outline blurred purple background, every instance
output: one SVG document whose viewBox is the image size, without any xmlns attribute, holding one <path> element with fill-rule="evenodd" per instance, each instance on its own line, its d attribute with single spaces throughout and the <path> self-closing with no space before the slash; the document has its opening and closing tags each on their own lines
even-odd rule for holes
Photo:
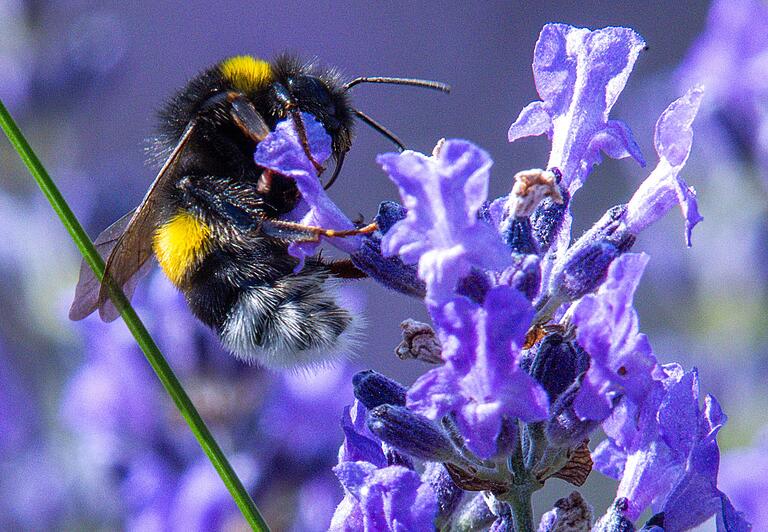
<svg viewBox="0 0 768 532">
<path fill-rule="evenodd" d="M 286 50 L 338 67 L 346 75 L 396 75 L 448 81 L 454 89 L 449 96 L 407 87 L 359 86 L 354 90 L 355 105 L 394 130 L 410 148 L 428 152 L 440 137 L 464 137 L 487 149 L 495 160 L 491 195 L 508 192 L 515 171 L 545 164 L 550 145 L 542 138 L 507 144 L 506 130 L 524 105 L 537 98 L 530 70 L 533 46 L 544 22 L 561 22 L 594 28 L 618 24 L 636 29 L 649 43 L 612 115 L 628 122 L 647 157 L 652 158 L 652 126 L 662 109 L 682 91 L 675 73 L 706 21 L 708 2 L 448 2 L 444 3 L 248 2 L 61 2 L 0 0 L 0 93 L 92 237 L 138 203 L 155 172 L 145 164 L 144 141 L 154 130 L 156 110 L 167 96 L 198 71 L 229 55 L 247 53 L 267 58 Z M 5 238 L 0 250 L 0 461 L 0 492 L 25 484 L 13 500 L 0 503 L 0 526 L 145 526 L 125 497 L 113 492 L 104 508 L 90 498 L 101 490 L 127 489 L 125 470 L 118 480 L 97 470 L 111 458 L 89 462 L 83 427 L 61 413 L 64 396 L 87 402 L 97 392 L 75 393 L 77 379 L 122 329 L 121 325 L 72 324 L 65 319 L 80 259 L 6 141 L 0 142 L 0 222 Z M 644 328 L 661 359 L 699 365 L 704 389 L 717 394 L 732 419 L 722 437 L 730 444 L 747 444 L 765 418 L 766 399 L 759 389 L 768 372 L 765 339 L 765 248 L 759 256 L 766 218 L 758 185 L 723 204 L 724 191 L 740 178 L 723 169 L 719 178 L 708 175 L 720 149 L 697 131 L 696 147 L 684 177 L 698 189 L 705 221 L 694 234 L 694 250 L 685 250 L 680 220 L 672 216 L 645 234 L 634 248 L 651 253 L 651 265 L 639 291 L 639 311 Z M 324 443 L 304 453 L 319 458 L 300 472 L 291 469 L 291 452 L 269 481 L 253 480 L 258 500 L 276 529 L 322 529 L 326 523 L 315 522 L 341 495 L 328 472 L 341 436 L 337 423 L 343 404 L 352 400 L 347 384 L 329 394 L 333 407 L 307 413 Z M 400 362 L 392 352 L 400 337 L 399 322 L 408 317 L 425 320 L 421 305 L 366 281 L 352 286 L 365 303 L 368 337 L 353 368 L 373 368 L 409 384 L 425 369 L 416 362 Z M 376 154 L 393 149 L 385 139 L 361 124 L 341 177 L 330 194 L 350 216 L 372 217 L 381 200 L 396 199 L 396 190 L 375 163 Z M 219 387 L 239 378 L 248 392 L 233 399 L 244 410 L 253 400 L 254 425 L 236 430 L 269 431 L 253 441 L 296 450 L 291 427 L 274 424 L 285 396 L 266 393 L 286 377 L 229 363 L 228 373 L 217 374 Z M 610 160 L 598 167 L 574 205 L 577 235 L 613 204 L 624 202 L 647 172 L 630 162 Z M 220 355 L 199 354 L 178 329 L 162 346 L 194 397 L 206 364 L 222 364 Z M 143 308 L 142 317 L 152 324 L 186 312 L 170 294 Z M 253 443 L 242 444 L 225 436 L 224 447 L 258 460 L 275 452 Z M 611 482 L 591 477 L 595 504 L 605 506 L 611 497 Z M 203 457 L 195 448 L 172 475 L 174 479 Z M 276 503 L 265 495 L 278 481 L 287 494 Z M 168 408 L 168 400 L 158 392 L 148 410 Z M 103 391 L 107 395 L 143 391 L 143 385 Z M 311 377 L 292 385 L 309 393 L 316 384 Z M 543 500 L 551 501 L 567 487 L 547 488 Z M 310 502 L 324 499 L 324 510 L 314 511 Z M 734 230 L 742 249 L 734 260 Z M 139 437 L 138 448 L 157 444 Z M 113 367 L 106 373 L 132 379 Z M 164 286 L 154 277 L 145 286 Z M 313 480 L 308 470 L 327 475 Z M 215 526 L 229 523 L 222 513 Z M 104 408 L 96 398 L 93 412 Z"/>
</svg>

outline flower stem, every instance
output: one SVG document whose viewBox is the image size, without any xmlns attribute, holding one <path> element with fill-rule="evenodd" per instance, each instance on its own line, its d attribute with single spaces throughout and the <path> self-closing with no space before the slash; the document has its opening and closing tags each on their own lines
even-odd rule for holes
<svg viewBox="0 0 768 532">
<path fill-rule="evenodd" d="M 534 532 L 533 514 L 531 498 L 532 492 L 528 490 L 512 488 L 506 493 L 496 496 L 500 499 L 503 500 L 509 504 L 511 508 L 514 527 L 515 532 Z"/>
<path fill-rule="evenodd" d="M 222 479 L 249 525 L 256 531 L 269 531 L 268 527 L 249 494 L 238 477 L 169 365 L 120 288 L 109 282 L 110 297 L 159 379 L 174 402 L 207 456 Z M 103 278 L 105 265 L 90 239 L 4 105 L 0 99 L 0 126 L 25 164 L 71 236 L 80 252 L 99 280 Z"/>
</svg>

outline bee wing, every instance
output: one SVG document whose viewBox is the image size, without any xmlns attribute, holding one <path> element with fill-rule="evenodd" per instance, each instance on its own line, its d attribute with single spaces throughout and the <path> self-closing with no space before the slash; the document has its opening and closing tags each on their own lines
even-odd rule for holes
<svg viewBox="0 0 768 532">
<path fill-rule="evenodd" d="M 83 260 L 80 267 L 79 278 L 75 292 L 75 296 L 69 311 L 69 318 L 75 322 L 85 318 L 98 308 L 99 294 L 101 284 L 85 260 Z M 112 251 L 134 215 L 136 210 L 132 210 L 115 222 L 101 233 L 94 242 L 96 249 L 102 258 L 106 259 Z"/>
<path fill-rule="evenodd" d="M 191 121 L 174 149 L 166 161 L 138 207 L 116 222 L 101 234 L 97 240 L 97 250 L 107 256 L 105 268 L 105 278 L 109 277 L 130 297 L 139 278 L 146 273 L 152 263 L 147 261 L 152 257 L 152 241 L 158 215 L 157 194 L 168 182 L 173 175 L 172 170 L 187 144 L 195 128 L 195 122 Z M 81 265 L 81 276 L 70 313 L 71 319 L 82 319 L 98 308 L 102 321 L 113 321 L 119 314 L 110 300 L 106 283 L 100 283 L 90 271 L 84 275 L 83 267 L 88 268 L 87 265 Z"/>
</svg>

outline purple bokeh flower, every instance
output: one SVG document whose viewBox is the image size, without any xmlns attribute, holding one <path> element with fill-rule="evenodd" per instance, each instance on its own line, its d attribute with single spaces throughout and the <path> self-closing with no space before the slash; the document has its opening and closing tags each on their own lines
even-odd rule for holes
<svg viewBox="0 0 768 532">
<path fill-rule="evenodd" d="M 34 416 L 35 408 L 30 408 L 31 400 L 19 379 L 4 346 L 0 346 L 0 455 L 8 455 L 13 451 L 21 447 L 32 435 L 35 422 Z"/>
<path fill-rule="evenodd" d="M 398 255 L 408 264 L 418 263 L 420 277 L 426 284 L 428 302 L 439 303 L 450 299 L 458 281 L 469 273 L 473 267 L 500 271 L 510 264 L 509 252 L 492 227 L 479 220 L 477 214 L 487 197 L 489 172 L 492 161 L 486 152 L 466 141 L 448 140 L 438 146 L 433 156 L 407 151 L 400 154 L 381 154 L 377 160 L 398 187 L 407 213 L 405 219 L 397 223 L 385 234 L 381 246 L 385 256 Z"/>
<path fill-rule="evenodd" d="M 633 157 L 643 166 L 645 161 L 628 128 L 623 122 L 608 119 L 609 114 L 623 88 L 640 52 L 646 44 L 632 29 L 611 27 L 593 31 L 561 24 L 546 24 L 542 30 L 534 52 L 533 71 L 537 90 L 542 99 L 527 106 L 510 128 L 508 135 L 510 143 L 522 137 L 547 134 L 553 143 L 547 168 L 559 168 L 563 175 L 563 185 L 571 195 L 582 186 L 592 166 L 601 161 L 601 151 L 613 158 Z"/>
<path fill-rule="evenodd" d="M 348 402 L 352 391 L 352 369 L 342 363 L 337 366 L 316 370 L 310 375 L 303 373 L 282 374 L 274 376 L 261 413 L 260 431 L 284 448 L 284 453 L 294 461 L 300 463 L 317 456 L 327 455 L 330 449 L 335 449 L 342 437 L 342 430 L 335 425 L 329 426 L 328 421 L 336 418 Z M 292 430 L 285 430 L 289 425 Z"/>
<path fill-rule="evenodd" d="M 714 0 L 711 5 L 705 29 L 696 40 L 679 68 L 678 77 L 682 86 L 704 83 L 707 93 L 707 98 L 702 110 L 706 123 L 714 126 L 709 130 L 716 135 L 722 146 L 731 146 L 731 155 L 746 156 L 757 160 L 764 176 L 768 175 L 768 150 L 766 142 L 768 134 L 768 38 L 766 32 L 756 30 L 768 26 L 768 7 L 762 0 Z M 727 150 L 718 149 L 710 152 L 721 158 L 728 154 Z"/>
<path fill-rule="evenodd" d="M 735 507 L 742 511 L 748 520 L 755 524 L 768 523 L 768 461 L 768 428 L 764 427 L 758 434 L 752 446 L 743 448 L 732 449 L 724 453 L 721 457 L 718 479 L 718 486 L 728 494 Z"/>
<path fill-rule="evenodd" d="M 77 431 L 83 452 L 98 458 L 95 464 L 96 488 L 120 494 L 111 507 L 112 519 L 130 530 L 158 529 L 172 524 L 178 530 L 220 529 L 242 524 L 242 517 L 216 472 L 203 458 L 196 442 L 168 400 L 132 338 L 122 324 L 109 325 L 90 319 L 83 321 L 87 361 L 69 383 L 61 413 L 69 426 Z M 243 482 L 263 508 L 277 504 L 270 497 L 287 497 L 317 477 L 318 471 L 331 469 L 342 432 L 330 430 L 349 394 L 351 372 L 344 367 L 318 373 L 315 380 L 299 374 L 276 377 L 256 367 L 244 367 L 221 348 L 214 334 L 192 317 L 182 297 L 158 271 L 138 292 L 134 302 L 146 319 L 148 327 L 179 374 L 195 404 L 231 459 Z M 336 500 L 342 492 L 336 484 L 325 482 L 327 494 L 318 500 L 317 510 L 330 518 L 327 500 Z M 282 516 L 280 522 L 290 527 L 295 515 Z M 304 512 L 314 511 L 312 500 L 303 501 Z M 292 483 L 276 490 L 288 477 Z"/>
<path fill-rule="evenodd" d="M 0 334 L 0 425 L 0 529 L 7 530 L 32 529 L 52 529 L 60 526 L 67 513 L 74 514 L 67 506 L 80 495 L 70 485 L 70 471 L 66 464 L 62 464 L 57 455 L 66 452 L 45 439 L 48 435 L 44 423 L 44 412 L 43 407 L 30 392 L 27 382 L 20 374 L 21 365 L 17 363 Z"/>
</svg>

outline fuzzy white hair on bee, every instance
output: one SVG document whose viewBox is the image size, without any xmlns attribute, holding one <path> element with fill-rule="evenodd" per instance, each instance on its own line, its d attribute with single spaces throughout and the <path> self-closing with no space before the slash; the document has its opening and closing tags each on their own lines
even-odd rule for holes
<svg viewBox="0 0 768 532">
<path fill-rule="evenodd" d="M 270 369 L 305 368 L 320 367 L 341 359 L 353 357 L 360 340 L 364 322 L 360 315 L 349 310 L 342 299 L 339 281 L 329 277 L 324 271 L 302 272 L 302 276 L 287 276 L 270 286 L 254 286 L 241 293 L 220 330 L 220 337 L 224 346 L 240 359 L 250 363 L 257 363 Z"/>
</svg>

